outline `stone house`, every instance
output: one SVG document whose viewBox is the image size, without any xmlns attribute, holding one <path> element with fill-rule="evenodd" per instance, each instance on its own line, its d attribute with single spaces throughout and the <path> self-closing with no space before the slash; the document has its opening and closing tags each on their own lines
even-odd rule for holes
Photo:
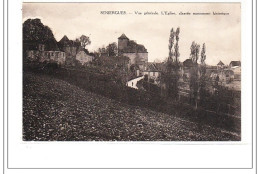
<svg viewBox="0 0 260 174">
<path fill-rule="evenodd" d="M 55 62 L 61 65 L 65 64 L 65 59 L 66 57 L 64 52 L 57 50 L 45 50 L 45 45 L 43 44 L 38 44 L 37 49 L 31 50 L 26 50 L 26 58 L 32 61 L 47 62 Z"/>
<path fill-rule="evenodd" d="M 220 62 L 217 64 L 217 69 L 223 69 L 224 67 L 224 63 L 222 61 L 218 61 Z"/>
<path fill-rule="evenodd" d="M 76 60 L 77 60 L 83 65 L 93 61 L 94 57 L 94 55 L 88 52 L 89 51 L 85 49 L 81 49 L 76 55 Z"/>
<path fill-rule="evenodd" d="M 232 70 L 226 69 L 224 70 L 222 70 L 222 71 L 218 73 L 219 78 L 219 82 L 224 83 L 229 83 L 233 81 L 234 79 L 234 72 Z"/>
<path fill-rule="evenodd" d="M 147 69 L 146 67 L 144 71 L 143 70 L 143 75 L 148 75 L 148 80 L 152 79 L 154 82 L 154 83 L 159 84 L 159 80 L 161 73 L 159 69 L 157 67 L 155 63 L 148 63 Z"/>
<path fill-rule="evenodd" d="M 138 66 L 139 66 L 140 71 L 144 71 L 147 66 L 148 60 L 148 53 L 146 48 L 142 45 L 138 44 L 134 41 L 129 39 L 125 34 L 122 34 L 118 39 L 118 55 L 120 56 L 124 56 L 129 57 L 130 61 L 130 65 L 134 64 Z"/>
<path fill-rule="evenodd" d="M 180 67 L 182 80 L 184 81 L 188 81 L 189 80 L 191 76 L 190 73 L 191 69 L 194 65 L 194 64 L 191 59 L 186 59 L 181 65 Z"/>
</svg>

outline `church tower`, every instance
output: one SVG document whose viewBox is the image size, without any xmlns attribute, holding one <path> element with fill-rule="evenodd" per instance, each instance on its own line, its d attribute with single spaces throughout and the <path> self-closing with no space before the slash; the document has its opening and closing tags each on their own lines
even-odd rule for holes
<svg viewBox="0 0 260 174">
<path fill-rule="evenodd" d="M 127 48 L 129 39 L 127 37 L 125 34 L 122 34 L 118 39 L 118 52 L 119 54 L 122 53 L 125 48 Z"/>
</svg>

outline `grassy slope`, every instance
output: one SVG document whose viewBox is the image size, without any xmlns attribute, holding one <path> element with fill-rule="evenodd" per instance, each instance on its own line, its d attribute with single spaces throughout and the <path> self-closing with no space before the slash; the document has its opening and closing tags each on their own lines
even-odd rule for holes
<svg viewBox="0 0 260 174">
<path fill-rule="evenodd" d="M 138 140 L 143 141 L 149 140 L 153 141 L 172 140 L 180 141 L 213 140 L 240 140 L 240 135 L 207 126 L 203 126 L 174 116 L 156 112 L 148 109 L 127 105 L 83 90 L 66 82 L 46 76 L 28 73 L 24 73 L 23 122 L 23 140 L 40 140 L 45 141 L 50 140 L 73 141 L 86 141 L 90 140 L 103 141 L 115 140 L 132 141 Z"/>
</svg>

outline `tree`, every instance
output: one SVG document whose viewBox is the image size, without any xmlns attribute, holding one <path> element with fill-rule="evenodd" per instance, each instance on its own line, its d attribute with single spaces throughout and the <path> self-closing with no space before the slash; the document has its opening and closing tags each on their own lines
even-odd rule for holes
<svg viewBox="0 0 260 174">
<path fill-rule="evenodd" d="M 201 61 L 200 72 L 200 78 L 199 89 L 200 99 L 203 103 L 205 101 L 206 93 L 206 62 L 205 64 L 206 56 L 206 47 L 204 42 L 202 47 L 201 54 L 201 58 L 200 63 Z"/>
<path fill-rule="evenodd" d="M 197 61 L 199 57 L 199 55 L 200 45 L 196 43 L 193 41 L 190 48 L 191 52 L 190 57 L 192 61 L 193 65 L 190 70 L 190 99 L 195 102 L 196 108 L 197 108 L 198 95 L 199 87 L 199 78 L 198 65 Z"/>
<path fill-rule="evenodd" d="M 200 45 L 196 43 L 193 41 L 190 49 L 191 51 L 190 58 L 191 58 L 193 63 L 196 64 L 197 64 L 198 59 L 199 57 L 199 53 Z"/>
<path fill-rule="evenodd" d="M 180 28 L 178 27 L 175 33 L 176 37 L 176 43 L 174 47 L 174 54 L 173 54 L 175 58 L 174 61 L 176 64 L 179 64 L 179 60 L 178 59 L 180 55 L 179 50 L 179 44 L 178 46 L 179 38 Z"/>
<path fill-rule="evenodd" d="M 173 61 L 173 57 L 172 59 L 173 53 L 172 48 L 174 44 L 174 42 L 175 32 L 173 28 L 172 28 L 170 32 L 169 43 L 168 47 L 169 49 L 168 63 L 172 63 Z"/>
<path fill-rule="evenodd" d="M 165 82 L 166 88 L 167 97 L 173 98 L 176 100 L 178 96 L 178 89 L 179 71 L 179 62 L 178 58 L 180 54 L 179 53 L 179 48 L 178 44 L 179 38 L 180 29 L 178 27 L 175 33 L 173 27 L 170 32 L 169 43 L 168 47 L 169 51 L 169 55 L 166 64 L 166 71 L 163 75 L 162 73 L 162 80 Z M 176 43 L 174 46 L 174 40 L 176 37 Z"/>
<path fill-rule="evenodd" d="M 106 49 L 103 45 L 101 48 L 98 48 L 98 52 L 100 56 L 106 54 Z"/>
<path fill-rule="evenodd" d="M 205 65 L 206 56 L 205 52 L 206 54 L 206 47 L 204 42 L 202 47 L 201 54 L 201 65 Z"/>
<path fill-rule="evenodd" d="M 91 43 L 91 41 L 89 37 L 88 36 L 82 35 L 79 39 L 81 43 L 81 46 L 84 48 L 88 45 L 92 44 Z"/>
<path fill-rule="evenodd" d="M 106 52 L 108 53 L 108 56 L 116 56 L 117 54 L 118 48 L 116 42 L 112 42 L 114 43 L 110 43 L 106 48 Z"/>
</svg>

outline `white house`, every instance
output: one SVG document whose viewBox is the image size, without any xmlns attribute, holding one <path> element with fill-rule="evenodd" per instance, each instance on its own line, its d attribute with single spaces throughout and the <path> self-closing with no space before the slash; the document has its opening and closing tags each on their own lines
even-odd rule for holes
<svg viewBox="0 0 260 174">
<path fill-rule="evenodd" d="M 241 62 L 239 61 L 231 61 L 229 65 L 230 71 L 231 69 L 234 73 L 234 78 L 237 80 L 241 80 Z"/>
</svg>

